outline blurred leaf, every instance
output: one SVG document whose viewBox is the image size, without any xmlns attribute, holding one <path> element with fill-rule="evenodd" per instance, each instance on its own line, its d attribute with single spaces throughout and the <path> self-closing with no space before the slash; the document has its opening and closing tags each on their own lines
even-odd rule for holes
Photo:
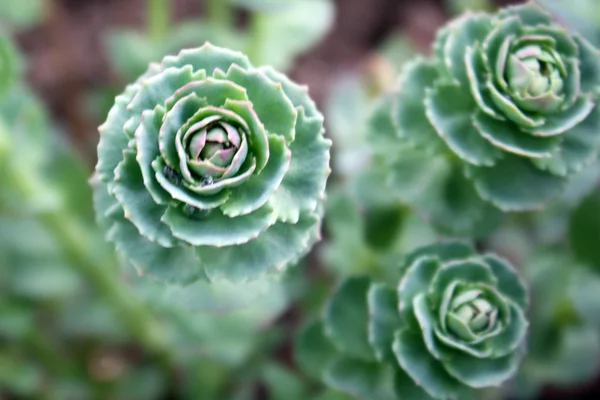
<svg viewBox="0 0 600 400">
<path fill-rule="evenodd" d="M 570 29 L 575 30 L 579 32 L 596 46 L 600 46 L 600 4 L 595 0 L 578 0 L 575 7 L 572 2 L 565 0 L 536 0 L 539 4 L 552 13 L 555 18 L 563 25 Z"/>
<path fill-rule="evenodd" d="M 581 261 L 600 268 L 600 191 L 596 191 L 584 199 L 572 213 L 569 225 L 569 237 L 571 246 L 576 257 Z"/>
<path fill-rule="evenodd" d="M 12 392 L 18 396 L 29 397 L 33 395 L 42 384 L 42 375 L 40 369 L 33 364 L 28 362 L 25 358 L 10 353 L 1 348 L 2 357 L 0 357 L 0 387 L 5 388 Z"/>
<path fill-rule="evenodd" d="M 39 22 L 42 18 L 45 4 L 45 0 L 28 0 L 24 1 L 14 0 L 5 0 L 0 3 L 0 26 L 6 26 L 13 29 L 20 29 L 27 28 Z"/>
<path fill-rule="evenodd" d="M 157 43 L 144 33 L 127 29 L 115 29 L 108 32 L 104 38 L 104 44 L 110 61 L 117 74 L 126 81 L 132 81 L 144 73 L 151 62 L 159 62 L 164 56 L 177 53 L 183 49 L 197 47 L 207 41 L 211 42 L 216 45 L 227 47 L 237 51 L 244 48 L 246 39 L 243 34 L 229 30 L 221 26 L 217 26 L 198 20 L 190 20 L 177 24 L 171 31 L 164 41 Z"/>
<path fill-rule="evenodd" d="M 334 153 L 332 170 L 346 178 L 355 175 L 367 165 L 370 157 L 370 152 L 366 142 L 366 134 L 365 123 L 368 117 L 371 102 L 367 94 L 361 75 L 354 74 L 341 77 L 334 82 L 325 103 L 324 109 L 328 131 L 333 140 L 333 149 Z"/>
<path fill-rule="evenodd" d="M 168 385 L 168 378 L 163 371 L 156 367 L 147 366 L 143 366 L 129 371 L 125 376 L 121 376 L 108 397 L 116 399 L 141 400 L 150 400 L 154 399 L 158 400 L 164 398 Z"/>
<path fill-rule="evenodd" d="M 340 357 L 329 364 L 325 373 L 325 379 L 328 385 L 336 389 L 360 399 L 379 400 L 387 400 L 394 399 L 393 388 L 393 371 L 390 366 L 383 364 L 352 359 L 345 357 Z"/>
<path fill-rule="evenodd" d="M 284 7 L 271 7 L 277 3 L 284 3 L 268 0 L 268 7 L 259 7 L 264 10 L 253 15 L 251 25 L 252 42 L 247 52 L 255 65 L 270 65 L 279 70 L 288 70 L 296 57 L 313 46 L 322 39 L 332 25 L 334 16 L 334 6 L 330 0 L 287 0 Z M 244 0 L 245 5 L 253 4 L 253 10 L 259 1 L 252 1 Z M 265 1 L 260 1 L 260 5 L 266 5 Z"/>
<path fill-rule="evenodd" d="M 275 400 L 304 400 L 308 398 L 308 388 L 305 382 L 297 375 L 290 370 L 280 365 L 272 363 L 268 363 L 264 368 L 263 373 L 264 380 L 266 385 L 269 389 L 270 399 Z"/>
<path fill-rule="evenodd" d="M 29 306 L 25 304 L 8 303 L 3 301 L 0 307 L 0 337 L 7 339 L 18 340 L 23 338 L 29 331 L 34 322 L 35 315 Z"/>
<path fill-rule="evenodd" d="M 495 7 L 492 0 L 445 0 L 447 9 L 454 15 L 459 15 L 469 11 L 473 12 L 480 11 L 488 12 L 492 11 Z"/>
<path fill-rule="evenodd" d="M 328 362 L 335 356 L 336 352 L 333 346 L 325 336 L 323 324 L 320 320 L 311 320 L 303 325 L 300 329 L 295 339 L 294 350 L 295 361 L 303 371 L 307 375 L 317 380 L 322 380 L 324 369 Z"/>
<path fill-rule="evenodd" d="M 315 400 L 352 400 L 356 398 L 351 396 L 350 396 L 344 393 L 330 390 L 327 391 L 319 395 Z"/>
<path fill-rule="evenodd" d="M 577 268 L 573 273 L 569 288 L 569 295 L 573 302 L 573 306 L 586 323 L 596 327 L 600 332 L 600 276 L 597 272 L 582 268 Z"/>
</svg>

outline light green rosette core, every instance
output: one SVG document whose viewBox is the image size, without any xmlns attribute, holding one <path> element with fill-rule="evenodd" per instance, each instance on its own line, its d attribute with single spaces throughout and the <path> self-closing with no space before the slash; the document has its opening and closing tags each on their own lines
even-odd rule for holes
<svg viewBox="0 0 600 400">
<path fill-rule="evenodd" d="M 329 299 L 320 319 L 305 327 L 296 341 L 296 359 L 309 374 L 317 375 L 329 386 L 361 398 L 384 399 L 449 399 L 470 398 L 474 390 L 498 386 L 514 376 L 524 355 L 525 339 L 529 324 L 526 318 L 528 296 L 525 286 L 509 262 L 493 254 L 478 255 L 469 244 L 451 241 L 421 247 L 404 258 L 396 286 L 361 276 L 347 278 L 340 283 Z"/>
<path fill-rule="evenodd" d="M 470 186 L 482 200 L 503 211 L 522 211 L 539 209 L 560 194 L 572 175 L 591 165 L 598 157 L 600 146 L 600 114 L 598 110 L 598 96 L 600 84 L 600 52 L 577 33 L 571 33 L 551 20 L 550 16 L 533 2 L 504 9 L 495 14 L 481 13 L 468 13 L 452 21 L 438 32 L 430 59 L 420 59 L 408 64 L 400 76 L 398 88 L 385 110 L 392 132 L 373 132 L 379 136 L 387 135 L 387 140 L 408 148 L 428 151 L 442 157 L 460 168 Z"/>
<path fill-rule="evenodd" d="M 161 64 L 152 64 L 146 73 L 117 97 L 105 123 L 101 126 L 96 172 L 92 180 L 98 220 L 117 249 L 142 273 L 170 283 L 187 284 L 200 280 L 242 282 L 257 279 L 275 270 L 281 270 L 304 255 L 319 238 L 321 209 L 327 177 L 330 173 L 329 158 L 330 141 L 324 138 L 323 118 L 305 89 L 269 67 L 255 68 L 243 54 L 207 44 L 199 48 L 182 51 L 179 55 L 166 57 Z"/>
</svg>

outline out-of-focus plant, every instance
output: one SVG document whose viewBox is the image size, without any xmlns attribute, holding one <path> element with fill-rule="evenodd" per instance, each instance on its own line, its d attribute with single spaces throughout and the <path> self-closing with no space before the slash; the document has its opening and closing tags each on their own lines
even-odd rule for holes
<svg viewBox="0 0 600 400">
<path fill-rule="evenodd" d="M 483 11 L 488 12 L 494 10 L 494 2 L 491 0 L 445 0 L 446 8 L 452 15 L 459 15 L 468 12 L 472 12 Z"/>
<path fill-rule="evenodd" d="M 599 52 L 578 34 L 571 34 L 551 21 L 549 16 L 533 3 L 504 9 L 493 15 L 478 13 L 466 14 L 439 31 L 434 47 L 434 58 L 416 60 L 404 69 L 397 92 L 383 100 L 373 119 L 373 140 L 381 143 L 380 150 L 395 146 L 397 151 L 389 152 L 390 187 L 399 192 L 400 197 L 411 197 L 403 183 L 415 170 L 424 174 L 413 180 L 422 192 L 432 186 L 438 188 L 438 195 L 414 196 L 411 200 L 415 203 L 428 203 L 420 199 L 429 197 L 431 203 L 445 204 L 451 207 L 426 207 L 425 211 L 434 221 L 439 220 L 453 230 L 468 234 L 491 221 L 490 203 L 504 211 L 513 211 L 537 209 L 559 194 L 572 175 L 590 165 L 597 157 L 600 137 L 596 103 L 600 66 Z M 456 208 L 463 211 L 455 222 L 448 212 Z M 435 183 L 425 181 L 425 175 Z"/>
<path fill-rule="evenodd" d="M 581 0 L 576 3 L 572 3 L 567 0 L 537 0 L 537 2 L 550 12 L 552 13 L 554 18 L 567 27 L 582 34 L 588 40 L 596 46 L 600 46 L 600 5 L 597 1 L 591 0 Z"/>
<path fill-rule="evenodd" d="M 221 399 L 241 384 L 231 378 L 242 373 L 252 376 L 258 374 L 245 366 L 249 359 L 270 349 L 279 339 L 274 330 L 264 331 L 287 306 L 297 289 L 298 280 L 281 276 L 277 279 L 258 281 L 241 292 L 236 285 L 218 284 L 203 288 L 204 281 L 187 287 L 169 286 L 142 277 L 132 276 L 128 262 L 117 259 L 95 224 L 88 168 L 63 141 L 48 119 L 42 104 L 19 79 L 12 79 L 0 100 L 0 176 L 4 185 L 0 195 L 0 371 L 0 396 L 9 395 L 33 398 L 87 398 L 102 397 L 136 399 L 162 398 L 170 393 L 182 398 Z M 177 385 L 172 385 L 171 376 L 176 372 L 178 376 Z M 18 67 L 13 77 L 20 77 Z"/>
<path fill-rule="evenodd" d="M 146 33 L 125 29 L 113 29 L 106 37 L 106 47 L 109 58 L 118 73 L 126 80 L 133 80 L 144 72 L 148 64 L 169 54 L 176 53 L 185 48 L 195 47 L 208 40 L 216 45 L 247 53 L 255 65 L 268 64 L 279 70 L 285 70 L 289 68 L 296 57 L 307 50 L 320 40 L 327 33 L 333 22 L 334 10 L 332 2 L 328 0 L 260 1 L 236 0 L 206 0 L 202 2 L 203 10 L 202 18 L 186 20 L 175 23 L 171 17 L 170 3 L 166 0 L 147 0 Z M 236 26 L 236 15 L 242 10 L 249 11 L 249 20 L 247 26 Z"/>
<path fill-rule="evenodd" d="M 39 22 L 42 18 L 44 13 L 45 0 L 30 0 L 21 2 L 12 0 L 2 1 L 0 5 L 0 26 L 2 29 L 17 30 L 28 28 Z"/>
<path fill-rule="evenodd" d="M 565 387 L 583 383 L 593 378 L 600 370 L 600 342 L 599 319 L 596 312 L 600 304 L 598 293 L 600 286 L 600 275 L 580 265 L 566 251 L 544 249 L 538 251 L 524 263 L 526 277 L 531 286 L 532 306 L 530 316 L 531 326 L 528 339 L 528 352 L 516 378 L 510 386 L 513 395 L 519 398 L 536 398 L 545 385 Z"/>
<path fill-rule="evenodd" d="M 118 98 L 102 127 L 94 185 L 98 217 L 109 238 L 140 272 L 168 282 L 189 283 L 204 279 L 240 281 L 258 278 L 274 270 L 281 270 L 304 255 L 319 238 L 321 206 L 328 174 L 330 141 L 323 138 L 323 119 L 307 91 L 270 67 L 256 69 L 243 54 L 206 44 L 201 48 L 183 51 L 177 56 L 166 57 L 160 66 L 156 64 Z"/>
<path fill-rule="evenodd" d="M 448 242 L 419 248 L 407 256 L 398 270 L 397 285 L 374 281 L 369 278 L 353 277 L 342 281 L 333 292 L 323 311 L 322 320 L 310 324 L 300 333 L 296 348 L 298 361 L 309 374 L 322 378 L 326 384 L 355 396 L 372 399 L 411 398 L 463 398 L 476 389 L 499 385 L 514 375 L 523 356 L 523 345 L 528 323 L 525 316 L 528 300 L 525 287 L 509 262 L 491 254 L 480 256 L 469 246 L 459 242 Z"/>
</svg>

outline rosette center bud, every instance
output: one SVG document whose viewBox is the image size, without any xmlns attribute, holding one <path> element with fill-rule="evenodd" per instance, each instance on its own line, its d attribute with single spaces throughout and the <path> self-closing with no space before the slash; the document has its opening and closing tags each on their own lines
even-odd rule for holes
<svg viewBox="0 0 600 400">
<path fill-rule="evenodd" d="M 211 184 L 215 181 L 234 174 L 245 160 L 247 155 L 246 136 L 242 128 L 223 120 L 218 116 L 212 116 L 205 119 L 191 126 L 184 135 L 184 148 L 186 149 L 187 163 L 190 169 L 204 185 Z"/>
<path fill-rule="evenodd" d="M 564 79 L 567 75 L 566 68 L 561 56 L 552 47 L 536 44 L 526 43 L 519 45 L 509 57 L 505 77 L 515 100 L 523 110 L 538 112 L 552 112 L 559 108 L 564 99 L 563 93 Z"/>
<path fill-rule="evenodd" d="M 498 308 L 493 305 L 482 290 L 476 289 L 472 289 L 464 292 L 458 295 L 452 302 L 450 306 L 448 321 L 448 325 L 451 331 L 458 337 L 463 340 L 468 340 L 472 339 L 473 335 L 481 335 L 494 330 L 498 317 Z"/>
</svg>

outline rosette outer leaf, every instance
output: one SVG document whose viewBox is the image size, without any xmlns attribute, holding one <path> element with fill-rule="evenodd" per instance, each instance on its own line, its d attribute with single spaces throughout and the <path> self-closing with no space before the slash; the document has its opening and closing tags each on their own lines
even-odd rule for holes
<svg viewBox="0 0 600 400">
<path fill-rule="evenodd" d="M 329 169 L 330 141 L 324 138 L 323 119 L 305 88 L 290 81 L 287 77 L 268 68 L 255 69 L 243 54 L 207 44 L 200 48 L 182 51 L 179 55 L 166 57 L 161 64 L 152 64 L 147 72 L 117 97 L 105 123 L 101 126 L 96 173 L 93 181 L 98 219 L 107 232 L 107 236 L 140 272 L 168 282 L 186 284 L 201 279 L 222 279 L 239 282 L 257 278 L 275 269 L 281 269 L 306 253 L 319 237 L 320 210 Z"/>
<path fill-rule="evenodd" d="M 538 209 L 561 191 L 569 177 L 591 164 L 598 156 L 600 141 L 600 121 L 597 103 L 600 80 L 600 52 L 577 34 L 572 34 L 553 22 L 543 10 L 533 3 L 506 8 L 497 14 L 469 13 L 449 23 L 437 36 L 432 60 L 420 60 L 406 66 L 400 78 L 401 83 L 389 115 L 396 128 L 396 140 L 404 144 L 430 150 L 445 156 L 453 163 L 460 165 L 482 199 L 505 211 L 518 211 Z"/>
<path fill-rule="evenodd" d="M 300 364 L 322 374 L 324 381 L 335 388 L 363 398 L 388 399 L 419 398 L 447 399 L 470 398 L 474 390 L 499 385 L 514 375 L 524 354 L 524 340 L 528 326 L 525 315 L 529 300 L 525 286 L 508 262 L 492 254 L 478 255 L 470 246 L 460 242 L 446 242 L 419 248 L 406 257 L 400 269 L 400 279 L 396 287 L 359 277 L 350 278 L 340 284 L 331 297 L 318 324 L 313 324 L 302 333 L 297 344 L 297 353 Z M 317 351 L 308 345 L 309 338 L 321 347 L 319 362 L 321 366 L 312 365 Z M 354 367 L 346 374 L 341 372 L 340 364 Z M 357 385 L 362 381 L 368 381 L 367 376 L 371 376 L 370 385 Z"/>
</svg>

